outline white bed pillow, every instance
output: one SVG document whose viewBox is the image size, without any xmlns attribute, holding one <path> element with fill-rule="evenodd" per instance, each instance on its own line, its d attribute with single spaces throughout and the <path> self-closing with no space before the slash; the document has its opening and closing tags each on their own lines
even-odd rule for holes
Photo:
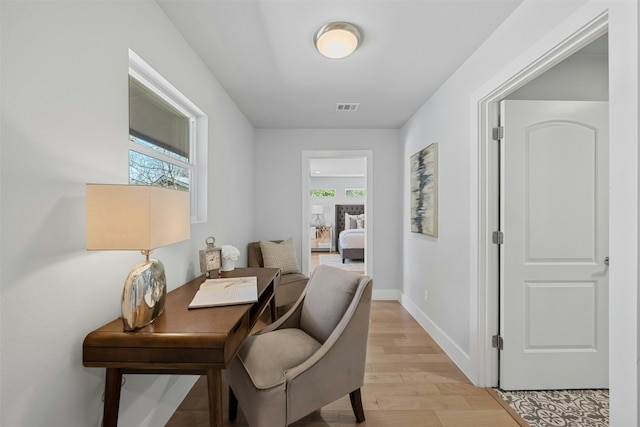
<svg viewBox="0 0 640 427">
<path fill-rule="evenodd" d="M 355 215 L 351 215 L 347 213 L 345 213 L 345 224 L 344 229 L 347 230 L 349 229 L 364 228 L 364 219 L 365 215 L 363 214 Z M 358 222 L 359 220 L 361 223 L 361 227 Z"/>
<path fill-rule="evenodd" d="M 260 241 L 260 245 L 262 253 L 264 268 L 281 268 L 281 274 L 300 273 L 300 270 L 296 255 L 295 245 L 293 239 L 290 238 L 279 243 L 263 240 Z"/>
</svg>

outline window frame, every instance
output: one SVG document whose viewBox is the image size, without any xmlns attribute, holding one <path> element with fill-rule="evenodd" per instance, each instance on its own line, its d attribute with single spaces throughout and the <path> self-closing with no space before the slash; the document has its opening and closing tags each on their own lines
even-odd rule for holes
<svg viewBox="0 0 640 427">
<path fill-rule="evenodd" d="M 365 196 L 365 189 L 361 187 L 357 187 L 359 188 L 345 188 L 344 192 L 345 198 L 364 198 Z M 349 195 L 350 190 L 351 191 L 360 191 L 363 193 L 359 195 Z"/>
<path fill-rule="evenodd" d="M 189 184 L 191 211 L 191 223 L 207 222 L 207 199 L 208 141 L 208 118 L 206 114 L 134 52 L 129 49 L 129 69 L 128 74 L 150 89 L 158 96 L 189 118 L 189 162 L 182 162 L 152 148 L 143 146 L 129 139 L 128 149 L 180 167 L 184 167 L 190 169 L 190 180 Z M 129 152 L 127 152 L 127 163 L 129 158 Z M 127 88 L 129 83 L 127 77 Z"/>
</svg>

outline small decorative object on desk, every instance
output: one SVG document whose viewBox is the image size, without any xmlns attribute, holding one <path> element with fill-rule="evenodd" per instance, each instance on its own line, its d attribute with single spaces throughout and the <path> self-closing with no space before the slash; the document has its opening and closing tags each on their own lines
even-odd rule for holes
<svg viewBox="0 0 640 427">
<path fill-rule="evenodd" d="M 205 274 L 207 278 L 214 278 L 218 276 L 218 271 L 222 266 L 222 257 L 221 248 L 215 247 L 215 237 L 208 237 L 205 241 L 206 245 L 205 249 L 199 251 L 200 271 Z"/>
<path fill-rule="evenodd" d="M 234 270 L 235 266 L 235 262 L 238 258 L 241 252 L 235 247 L 231 245 L 223 245 L 221 249 L 222 249 L 222 264 L 221 271 L 230 271 Z"/>
</svg>

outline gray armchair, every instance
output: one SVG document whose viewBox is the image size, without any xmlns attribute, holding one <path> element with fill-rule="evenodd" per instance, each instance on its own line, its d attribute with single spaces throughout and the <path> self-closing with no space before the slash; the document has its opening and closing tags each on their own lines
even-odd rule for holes
<svg viewBox="0 0 640 427">
<path fill-rule="evenodd" d="M 372 289 L 371 278 L 321 264 L 313 273 L 306 288 L 292 309 L 274 323 L 247 339 L 225 372 L 230 386 L 229 417 L 235 419 L 237 412 L 238 402 L 251 427 L 284 427 L 329 403 L 348 394 L 358 423 L 365 420 L 360 391 L 364 381 L 364 375 Z"/>
</svg>

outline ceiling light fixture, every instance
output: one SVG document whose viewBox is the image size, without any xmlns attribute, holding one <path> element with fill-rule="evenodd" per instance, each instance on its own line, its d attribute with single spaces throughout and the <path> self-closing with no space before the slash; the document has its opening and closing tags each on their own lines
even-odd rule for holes
<svg viewBox="0 0 640 427">
<path fill-rule="evenodd" d="M 333 59 L 339 59 L 347 57 L 357 49 L 360 43 L 361 37 L 360 31 L 355 25 L 345 22 L 334 22 L 322 26 L 316 33 L 314 37 L 314 43 L 319 52 L 325 57 Z"/>
</svg>

